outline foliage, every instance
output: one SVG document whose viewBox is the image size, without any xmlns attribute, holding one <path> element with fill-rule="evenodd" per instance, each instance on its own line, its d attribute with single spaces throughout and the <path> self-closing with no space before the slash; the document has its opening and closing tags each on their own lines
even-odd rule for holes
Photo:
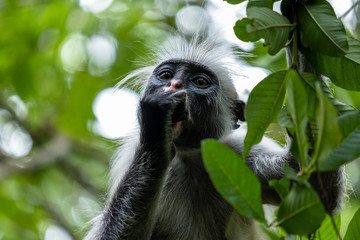
<svg viewBox="0 0 360 240">
<path fill-rule="evenodd" d="M 107 1 L 40 0 L 0 0 L 0 222 L 0 239 L 55 239 L 54 232 L 59 239 L 81 239 L 86 229 L 87 223 L 99 209 L 105 193 L 109 160 L 117 145 L 114 141 L 101 137 L 96 131 L 96 119 L 92 108 L 97 95 L 104 89 L 114 86 L 120 77 L 134 69 L 137 62 L 141 62 L 148 50 L 149 43 L 160 42 L 175 26 L 175 13 L 163 12 L 170 8 L 166 3 L 163 10 L 158 5 L 165 1 L 141 0 L 115 0 L 105 9 L 95 12 L 81 6 L 81 2 L 112 2 Z M 295 135 L 304 159 L 312 160 L 306 154 L 306 147 L 311 148 L 301 135 L 305 119 L 317 119 L 316 105 L 322 100 L 324 109 L 332 105 L 318 97 L 331 92 L 326 88 L 320 89 L 316 86 L 317 76 L 312 74 L 297 72 L 295 63 L 291 70 L 285 71 L 286 66 L 284 46 L 298 24 L 272 10 L 273 0 L 227 0 L 231 4 L 248 3 L 249 16 L 240 25 L 240 36 L 248 41 L 263 38 L 266 42 L 265 47 L 261 40 L 254 43 L 254 48 L 244 58 L 251 65 L 264 68 L 273 73 L 263 84 L 269 83 L 273 93 L 265 97 L 268 99 L 278 99 L 276 104 L 271 104 L 255 117 L 266 115 L 266 123 L 254 122 L 252 129 L 260 127 L 262 131 L 250 133 L 247 148 L 260 139 L 269 124 L 277 119 Z M 340 47 L 347 42 L 348 48 L 342 56 L 326 55 L 327 49 L 322 52 L 303 47 L 303 52 L 314 67 L 323 74 L 331 79 L 330 85 L 335 91 L 331 102 L 340 113 L 348 112 L 351 108 L 335 101 L 339 99 L 359 109 L 360 105 L 359 92 L 341 89 L 358 90 L 359 65 L 359 45 L 357 40 L 348 35 L 345 43 L 342 37 Z M 344 164 L 335 156 L 339 153 L 347 152 L 346 163 L 358 155 L 356 144 L 350 144 L 358 139 L 359 124 L 355 120 L 357 112 L 339 115 L 339 129 L 342 135 L 339 145 L 319 167 L 332 168 Z M 229 171 L 224 165 L 223 172 L 216 177 L 219 184 L 234 185 L 229 176 L 235 175 L 235 183 L 252 190 L 257 184 L 255 179 L 249 188 L 236 170 L 239 165 L 246 176 L 251 175 L 241 163 L 229 163 L 237 166 Z M 114 60 L 106 66 L 104 59 L 98 62 L 89 49 L 92 42 L 99 39 L 105 40 L 113 45 L 115 52 L 107 52 L 108 57 L 114 54 Z M 307 7 L 302 14 L 307 14 L 303 20 L 312 23 L 312 27 L 320 26 L 311 16 L 321 14 L 326 16 L 320 24 L 328 24 L 327 17 L 334 19 L 328 5 L 325 12 Z M 289 193 L 290 180 L 286 178 L 271 183 L 285 200 Z M 317 234 L 329 239 L 336 234 L 327 227 L 332 225 L 331 219 L 326 217 Z M 251 211 L 255 212 L 258 220 L 263 221 L 262 208 L 254 204 Z M 331 40 L 344 32 L 338 26 L 326 41 L 331 45 Z M 307 112 L 297 112 L 301 103 L 298 98 L 307 99 Z M 299 204 L 317 201 L 306 187 L 308 193 Z M 356 224 L 359 218 L 357 213 L 347 232 L 356 234 Z M 324 28 L 325 32 L 319 33 L 314 41 L 321 44 L 328 31 L 333 29 Z M 256 95 L 262 92 L 254 91 L 250 109 L 260 102 Z M 241 196 L 227 188 L 236 198 L 248 201 L 249 194 Z M 326 146 L 326 124 L 323 123 L 325 136 L 321 137 L 321 149 Z M 185 5 L 185 1 L 166 1 L 175 3 L 177 11 Z M 282 103 L 280 99 L 287 100 L 286 108 L 281 108 L 279 118 L 277 114 Z M 244 205 L 239 204 L 239 211 L 250 212 Z M 187 1 L 191 4 L 203 5 L 205 1 Z M 285 207 L 282 220 L 287 218 L 289 208 Z M 300 84 L 305 91 L 294 92 Z M 340 218 L 334 218 L 338 230 Z M 14 148 L 9 142 L 19 141 Z M 256 193 L 254 203 L 261 199 Z M 208 163 L 216 168 L 216 162 Z M 26 151 L 15 154 L 25 147 Z M 267 52 L 271 48 L 271 57 Z M 266 112 L 272 114 L 270 119 Z"/>
<path fill-rule="evenodd" d="M 297 235 L 313 239 L 341 239 L 339 231 L 340 217 L 325 216 L 325 210 L 318 196 L 307 180 L 312 173 L 333 170 L 360 157 L 359 147 L 360 113 L 356 108 L 350 107 L 334 98 L 327 82 L 315 72 L 329 78 L 332 84 L 348 90 L 360 91 L 360 67 L 359 56 L 360 41 L 346 33 L 342 23 L 336 16 L 331 5 L 326 0 L 294 1 L 282 0 L 281 5 L 282 14 L 273 11 L 273 0 L 248 0 L 246 16 L 235 23 L 234 32 L 240 40 L 254 42 L 263 39 L 270 55 L 274 55 L 286 46 L 293 55 L 287 70 L 276 71 L 261 81 L 250 94 L 245 112 L 248 131 L 245 139 L 243 157 L 233 157 L 233 161 L 244 161 L 253 145 L 259 143 L 271 122 L 276 122 L 285 127 L 292 138 L 292 153 L 301 165 L 301 171 L 295 174 L 291 168 L 284 166 L 285 176 L 282 180 L 275 180 L 270 183 L 278 192 L 282 200 L 277 212 L 275 221 L 270 224 L 264 219 L 254 216 L 253 212 L 262 212 L 262 206 L 257 209 L 245 204 L 235 204 L 230 200 L 242 197 L 235 189 L 251 188 L 248 179 L 239 177 L 232 181 L 233 190 L 226 188 L 221 185 L 231 176 L 242 175 L 248 166 L 242 164 L 229 162 L 228 156 L 232 156 L 231 150 L 223 146 L 209 148 L 215 144 L 207 139 L 203 144 L 203 150 L 205 165 L 220 193 L 242 213 L 270 226 L 275 224 L 284 230 L 288 239 Z M 349 226 L 344 239 L 360 239 L 358 210 Z M 227 164 L 219 164 L 219 156 Z M 261 194 L 254 192 L 257 198 L 261 199 Z M 304 56 L 311 65 L 304 63 Z"/>
<path fill-rule="evenodd" d="M 344 238 L 344 240 L 353 240 L 358 239 L 358 238 L 360 234 L 360 208 L 354 215 L 350 223 L 349 224 L 348 229 Z"/>
<path fill-rule="evenodd" d="M 261 221 L 265 221 L 264 212 L 261 206 L 262 205 L 261 198 L 261 187 L 259 182 L 256 177 L 256 176 L 238 154 L 232 151 L 229 151 L 225 145 L 219 143 L 214 140 L 208 140 L 204 142 L 202 147 L 203 151 L 204 163 L 208 171 L 213 173 L 211 176 L 217 190 L 223 195 L 227 196 L 228 201 L 242 214 Z M 216 149 L 216 151 L 212 151 L 212 149 Z"/>
<path fill-rule="evenodd" d="M 163 33 L 163 21 L 174 21 L 169 17 L 165 17 L 150 0 L 136 1 L 124 0 L 116 1 L 103 12 L 94 13 L 81 7 L 78 1 L 48 0 L 15 1 L 9 0 L 0 0 L 0 177 L 0 239 L 55 239 L 54 233 L 63 233 L 57 239 L 82 239 L 88 222 L 99 209 L 106 190 L 107 175 L 109 162 L 117 144 L 112 140 L 103 138 L 94 130 L 96 121 L 92 107 L 97 94 L 104 89 L 113 87 L 117 82 L 119 77 L 131 71 L 136 60 L 143 58 L 148 49 L 147 41 L 157 42 Z M 90 43 L 99 39 L 113 44 L 116 57 L 110 66 L 105 68 L 104 62 L 97 63 L 89 50 Z M 154 20 L 149 11 L 158 16 L 158 20 Z M 26 150 L 19 152 L 26 145 Z M 71 51 L 66 52 L 67 46 Z"/>
</svg>

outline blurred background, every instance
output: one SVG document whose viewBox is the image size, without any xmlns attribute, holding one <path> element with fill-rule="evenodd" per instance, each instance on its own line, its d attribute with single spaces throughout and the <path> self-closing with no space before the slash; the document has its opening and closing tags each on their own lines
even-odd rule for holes
<svg viewBox="0 0 360 240">
<path fill-rule="evenodd" d="M 101 209 L 106 190 L 109 162 L 122 137 L 128 133 L 135 121 L 138 94 L 135 89 L 113 90 L 116 84 L 122 77 L 144 63 L 150 48 L 159 44 L 173 32 L 178 31 L 185 35 L 201 32 L 215 35 L 234 44 L 234 48 L 245 56 L 237 61 L 242 65 L 243 75 L 236 84 L 240 94 L 244 99 L 257 82 L 273 71 L 286 68 L 284 50 L 274 57 L 269 57 L 261 42 L 254 44 L 241 42 L 235 38 L 232 28 L 236 20 L 244 16 L 246 4 L 230 5 L 219 0 L 204 1 L 156 0 L 0 0 L 0 239 L 13 240 L 21 239 L 70 240 L 81 239 L 86 231 L 87 222 Z M 343 223 L 347 223 L 360 203 L 360 162 L 356 161 L 347 166 L 349 183 L 352 187 L 343 212 Z M 360 29 L 359 4 L 352 8 L 355 0 L 331 1 L 338 16 L 342 18 L 349 33 L 359 39 Z M 334 87 L 334 93 L 342 101 L 360 109 L 360 93 L 347 91 Z M 280 9 L 277 1 L 276 8 Z"/>
</svg>

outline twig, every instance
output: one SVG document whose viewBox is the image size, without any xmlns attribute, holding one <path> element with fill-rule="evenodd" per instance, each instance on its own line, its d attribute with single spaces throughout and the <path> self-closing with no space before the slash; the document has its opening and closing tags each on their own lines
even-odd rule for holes
<svg viewBox="0 0 360 240">
<path fill-rule="evenodd" d="M 339 19 L 342 19 L 346 17 L 346 15 L 348 15 L 356 6 L 360 4 L 360 1 L 358 1 L 354 3 L 344 14 L 339 17 Z"/>
</svg>

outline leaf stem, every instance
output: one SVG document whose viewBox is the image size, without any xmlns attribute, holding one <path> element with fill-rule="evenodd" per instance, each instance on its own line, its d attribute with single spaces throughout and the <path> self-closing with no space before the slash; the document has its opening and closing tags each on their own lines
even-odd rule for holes
<svg viewBox="0 0 360 240">
<path fill-rule="evenodd" d="M 292 63 L 290 67 L 291 68 L 295 69 L 297 72 L 298 66 L 298 54 L 297 37 L 297 29 L 294 29 L 292 39 L 292 44 L 293 42 L 292 49 Z"/>
<path fill-rule="evenodd" d="M 287 27 L 292 27 L 290 28 L 294 29 L 296 25 L 295 23 L 291 24 L 283 24 L 273 25 L 269 25 L 265 27 L 255 28 L 254 31 L 250 31 L 253 32 L 254 32 L 266 30 L 274 28 Z"/>
<path fill-rule="evenodd" d="M 340 234 L 339 230 L 336 225 L 334 218 L 331 214 L 330 217 L 330 218 L 334 229 L 338 237 L 338 240 L 342 240 L 342 238 Z"/>
<path fill-rule="evenodd" d="M 354 10 L 355 7 L 360 4 L 360 0 L 356 2 L 344 13 L 344 14 L 339 17 L 339 19 L 343 19 L 344 18 L 353 10 Z"/>
<path fill-rule="evenodd" d="M 268 226 L 266 227 L 271 227 L 275 225 L 277 223 L 277 219 L 275 219 L 270 223 L 265 224 Z"/>
</svg>

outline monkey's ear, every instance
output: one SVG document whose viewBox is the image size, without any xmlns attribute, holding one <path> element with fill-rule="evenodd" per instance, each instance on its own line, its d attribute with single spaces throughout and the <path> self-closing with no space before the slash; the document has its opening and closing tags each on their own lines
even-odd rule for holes
<svg viewBox="0 0 360 240">
<path fill-rule="evenodd" d="M 239 100 L 235 100 L 234 103 L 234 109 L 233 109 L 235 117 L 236 117 L 236 121 L 238 120 L 245 121 L 245 115 L 244 113 L 245 109 L 245 105 L 246 106 L 244 101 Z"/>
</svg>

